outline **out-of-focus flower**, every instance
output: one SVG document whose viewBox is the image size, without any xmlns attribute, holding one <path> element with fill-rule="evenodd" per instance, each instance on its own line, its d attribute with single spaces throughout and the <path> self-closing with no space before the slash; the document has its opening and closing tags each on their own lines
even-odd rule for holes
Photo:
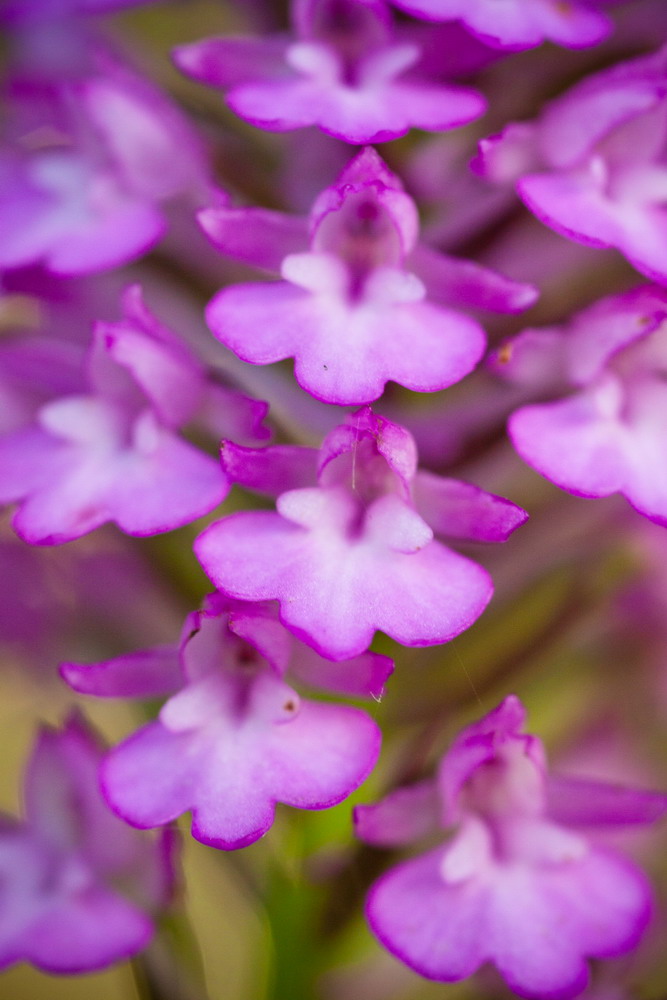
<svg viewBox="0 0 667 1000">
<path fill-rule="evenodd" d="M 92 56 L 93 67 L 70 78 L 41 81 L 26 73 L 17 83 L 13 101 L 12 143 L 7 143 L 0 154 L 0 268 L 15 268 L 39 262 L 58 275 L 86 274 L 123 264 L 148 251 L 165 233 L 167 226 L 163 203 L 177 196 L 186 196 L 199 206 L 214 197 L 202 146 L 195 129 L 165 95 L 97 47 Z"/>
<path fill-rule="evenodd" d="M 48 400 L 64 394 L 74 393 L 82 390 L 84 381 L 81 374 L 82 352 L 76 345 L 38 335 L 5 337 L 0 344 L 0 433 L 3 434 L 30 423 L 39 407 Z"/>
<path fill-rule="evenodd" d="M 658 281 L 667 282 L 667 245 L 665 203 L 667 192 L 667 46 L 655 54 L 618 65 L 586 79 L 546 107 L 536 122 L 511 124 L 501 134 L 483 141 L 474 168 L 494 181 L 516 182 L 519 195 L 541 221 L 566 237 L 591 245 L 618 248 L 639 271 Z"/>
<path fill-rule="evenodd" d="M 193 816 L 192 834 L 202 842 L 223 849 L 241 848 L 262 836 L 272 825 L 276 802 L 309 809 L 325 808 L 342 800 L 361 783 L 375 765 L 381 734 L 369 716 L 355 708 L 303 699 L 283 680 L 286 670 L 314 685 L 355 694 L 380 694 L 393 663 L 385 657 L 370 652 L 343 663 L 327 662 L 284 629 L 273 606 L 234 601 L 213 593 L 202 611 L 187 617 L 179 646 L 156 648 L 94 665 L 63 664 L 60 672 L 77 691 L 104 696 L 149 697 L 172 694 L 155 720 L 111 752 L 103 767 L 102 786 L 112 808 L 127 821 L 142 828 L 160 825 L 191 809 Z"/>
<path fill-rule="evenodd" d="M 73 716 L 61 732 L 42 729 L 28 766 L 25 783 L 25 820 L 19 821 L 3 815 L 0 822 L 0 967 L 16 961 L 29 961 L 47 972 L 71 974 L 96 970 L 138 952 L 148 944 L 154 931 L 153 915 L 167 904 L 173 884 L 174 837 L 169 831 L 154 839 L 137 833 L 111 813 L 98 790 L 98 770 L 103 751 L 81 718 Z"/>
<path fill-rule="evenodd" d="M 486 570 L 435 540 L 433 535 L 481 541 L 503 541 L 527 516 L 513 504 L 470 485 L 417 470 L 417 452 L 410 433 L 364 407 L 328 434 L 320 450 L 283 446 L 256 451 L 223 445 L 222 464 L 231 481 L 277 496 L 277 511 L 240 512 L 210 526 L 195 542 L 195 552 L 217 587 L 234 597 L 249 600 L 279 600 L 283 623 L 325 656 L 342 660 L 365 651 L 378 628 L 405 645 L 419 646 L 445 642 L 467 628 L 480 615 L 492 595 L 492 585 Z"/>
<path fill-rule="evenodd" d="M 522 407 L 513 414 L 509 423 L 510 436 L 522 458 L 562 488 L 578 495 L 599 497 L 621 492 L 637 510 L 658 523 L 667 523 L 667 482 L 663 458 L 667 426 L 666 349 L 667 292 L 656 286 L 644 286 L 622 295 L 605 298 L 577 315 L 562 328 L 529 329 L 501 347 L 491 360 L 494 368 L 516 383 L 533 387 L 536 395 L 558 397 L 553 401 Z"/>
<path fill-rule="evenodd" d="M 415 16 L 436 21 L 458 20 L 486 44 L 507 49 L 526 49 L 547 40 L 575 49 L 594 45 L 602 41 L 612 28 L 611 22 L 598 8 L 602 5 L 594 0 L 511 0 L 501 3 L 496 0 L 390 0 L 399 8 Z"/>
<path fill-rule="evenodd" d="M 454 828 L 453 838 L 443 847 L 393 868 L 372 887 L 366 910 L 372 929 L 389 950 L 425 977 L 453 982 L 474 974 L 486 961 L 495 964 L 512 990 L 525 997 L 569 998 L 584 990 L 588 979 L 587 958 L 607 958 L 628 952 L 637 945 L 651 915 L 651 891 L 645 876 L 634 864 L 609 847 L 597 845 L 588 835 L 589 831 L 652 823 L 667 811 L 667 796 L 584 780 L 548 776 L 542 744 L 536 737 L 522 733 L 526 713 L 516 696 L 509 696 L 491 714 L 464 729 L 442 760 L 437 779 L 398 790 L 377 805 L 356 808 L 357 831 L 362 838 L 378 845 L 397 846 L 438 828 Z"/>
<path fill-rule="evenodd" d="M 437 132 L 467 123 L 485 112 L 485 100 L 477 92 L 436 82 L 419 71 L 420 47 L 413 39 L 405 40 L 394 26 L 385 0 L 292 0 L 293 36 L 274 35 L 263 38 L 216 38 L 177 48 L 174 57 L 179 68 L 200 81 L 228 90 L 227 103 L 240 116 L 261 128 L 282 132 L 315 124 L 333 136 L 354 144 L 386 141 L 407 133 L 411 126 Z"/>
<path fill-rule="evenodd" d="M 169 330 L 161 326 L 144 306 L 138 286 L 132 286 L 123 297 L 124 319 L 118 323 L 98 323 L 87 359 L 90 394 L 65 396 L 48 403 L 37 412 L 37 422 L 0 438 L 0 502 L 20 504 L 12 522 L 19 536 L 34 544 L 55 544 L 76 538 L 111 520 L 129 534 L 148 535 L 178 527 L 211 510 L 225 497 L 230 486 L 216 461 L 174 433 L 193 420 L 211 399 L 230 408 L 228 424 L 236 430 L 244 423 L 255 440 L 267 435 L 260 426 L 266 406 L 219 387 L 209 379 L 206 371 Z"/>
<path fill-rule="evenodd" d="M 369 402 L 379 398 L 389 378 L 417 392 L 442 389 L 467 375 L 481 358 L 485 344 L 484 332 L 476 321 L 456 310 L 455 306 L 484 307 L 502 311 L 519 311 L 534 302 L 538 292 L 531 286 L 515 283 L 472 262 L 449 257 L 418 243 L 417 207 L 374 150 L 368 147 L 345 168 L 335 185 L 322 192 L 311 210 L 308 239 L 306 221 L 259 209 L 208 209 L 198 216 L 205 231 L 221 251 L 255 264 L 279 268 L 284 280 L 267 284 L 245 284 L 224 288 L 208 306 L 207 319 L 216 336 L 246 362 L 265 364 L 295 356 L 295 376 L 302 387 L 323 401 L 343 405 Z"/>
</svg>

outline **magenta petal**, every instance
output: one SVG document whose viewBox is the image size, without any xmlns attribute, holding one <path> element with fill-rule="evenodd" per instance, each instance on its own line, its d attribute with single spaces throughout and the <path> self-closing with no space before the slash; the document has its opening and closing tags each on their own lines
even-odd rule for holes
<svg viewBox="0 0 667 1000">
<path fill-rule="evenodd" d="M 380 846 L 401 846 L 428 835 L 439 829 L 440 823 L 440 805 L 437 784 L 432 778 L 416 784 L 400 788 L 390 793 L 377 804 L 356 806 L 354 810 L 354 821 L 356 835 L 365 842 Z"/>
<path fill-rule="evenodd" d="M 46 880 L 50 859 L 44 856 L 43 845 L 19 822 L 0 813 L 0 873 L 2 880 L 2 896 L 3 904 L 0 910 L 0 969 L 22 959 L 26 951 L 21 939 L 25 930 L 29 931 L 44 910 L 40 890 Z"/>
<path fill-rule="evenodd" d="M 410 483 L 416 473 L 418 457 L 414 439 L 408 430 L 384 417 L 374 414 L 370 407 L 366 406 L 348 415 L 345 422 L 333 428 L 323 440 L 320 452 L 318 479 L 321 485 L 336 485 L 335 458 L 355 452 L 364 440 L 372 444 L 401 482 L 399 492 L 406 500 L 410 492 Z"/>
<path fill-rule="evenodd" d="M 290 663 L 290 671 L 303 682 L 316 688 L 351 695 L 370 696 L 379 701 L 384 693 L 384 686 L 394 667 L 393 661 L 384 655 L 368 652 L 348 660 L 332 661 L 323 657 L 313 649 L 302 642 L 294 643 L 293 653 Z"/>
<path fill-rule="evenodd" d="M 611 23 L 605 15 L 589 8 L 588 3 L 571 2 L 565 9 L 555 0 L 526 0 L 500 6 L 493 0 L 394 0 L 399 7 L 419 17 L 435 20 L 461 19 L 471 32 L 487 44 L 502 48 L 517 49 L 532 47 L 547 39 L 567 47 L 578 48 L 594 45 L 602 41 L 611 30 Z"/>
<path fill-rule="evenodd" d="M 173 51 L 173 59 L 180 70 L 197 80 L 216 87 L 225 88 L 243 81 L 283 75 L 286 71 L 284 56 L 289 43 L 289 39 L 275 38 L 257 39 L 250 37 L 219 37 L 178 47 Z"/>
<path fill-rule="evenodd" d="M 29 427 L 12 432 L 0 438 L 0 503 L 10 503 L 21 499 L 30 493 L 47 485 L 52 478 L 60 472 L 63 466 L 67 464 L 67 447 L 63 446 L 51 435 L 36 427 Z"/>
<path fill-rule="evenodd" d="M 276 617 L 271 617 L 267 614 L 253 614 L 254 606 L 250 605 L 248 613 L 244 613 L 241 607 L 230 612 L 228 622 L 229 631 L 251 645 L 269 663 L 279 676 L 283 676 L 290 665 L 292 649 L 294 644 L 292 637 Z"/>
<path fill-rule="evenodd" d="M 621 125 L 639 119 L 645 113 L 655 108 L 664 97 L 662 73 L 641 72 L 641 59 L 627 64 L 620 64 L 584 80 L 546 107 L 540 121 L 542 143 L 549 165 L 561 168 L 571 167 L 582 161 L 599 142 Z"/>
<path fill-rule="evenodd" d="M 273 496 L 277 496 L 287 490 L 315 485 L 317 477 L 317 462 L 318 454 L 316 449 L 290 445 L 278 445 L 264 449 L 254 449 L 241 447 L 230 441 L 223 441 L 221 445 L 221 455 L 222 467 L 229 481 L 248 489 Z"/>
<path fill-rule="evenodd" d="M 253 208 L 231 209 L 204 209 L 197 217 L 200 225 L 215 247 L 224 254 L 252 265 L 278 274 L 283 260 L 288 254 L 304 252 L 308 246 L 308 224 L 307 219 L 273 211 Z"/>
<path fill-rule="evenodd" d="M 24 956 L 44 971 L 62 974 L 73 974 L 102 968 L 114 962 L 128 957 L 145 947 L 152 937 L 154 928 L 148 917 L 121 897 L 107 890 L 92 886 L 82 892 L 55 900 L 47 912 L 24 938 Z"/>
<path fill-rule="evenodd" d="M 392 131 L 400 124 L 400 134 L 412 127 L 420 128 L 429 131 L 444 131 L 469 123 L 484 114 L 487 106 L 484 97 L 478 92 L 471 89 L 454 86 L 431 85 L 417 81 L 397 81 L 389 88 L 386 96 L 387 106 L 396 116 Z"/>
<path fill-rule="evenodd" d="M 518 283 L 472 261 L 449 257 L 422 245 L 411 255 L 410 266 L 424 283 L 430 298 L 453 307 L 472 308 L 482 308 L 504 313 L 520 312 L 533 304 L 540 294 L 533 285 Z"/>
<path fill-rule="evenodd" d="M 100 169 L 96 174 L 78 153 L 37 153 L 31 162 L 23 163 L 0 159 L 0 175 L 3 189 L 0 201 L 0 222 L 4 239 L 0 248 L 0 266 L 15 267 L 43 261 L 48 269 L 60 275 L 82 275 L 125 263 L 154 244 L 164 234 L 165 222 L 159 210 L 151 203 L 124 190 L 117 177 Z"/>
<path fill-rule="evenodd" d="M 344 141 L 358 145 L 389 140 L 404 134 L 412 127 L 438 131 L 466 123 L 480 116 L 485 110 L 485 100 L 473 90 L 408 82 L 384 82 L 351 88 L 324 78 L 320 80 L 307 78 L 242 84 L 229 92 L 228 103 L 240 116 L 260 127 L 275 131 L 285 131 L 310 125 L 318 125 L 326 132 Z"/>
<path fill-rule="evenodd" d="M 160 905 L 168 894 L 171 873 L 167 870 L 163 857 L 157 855 L 154 841 L 142 840 L 108 809 L 99 793 L 98 776 L 103 749 L 80 717 L 75 714 L 70 719 L 62 733 L 45 729 L 41 732 L 26 773 L 24 795 L 28 823 L 41 840 L 57 851 L 82 856 L 86 861 L 86 867 L 93 870 L 98 883 L 110 879 L 115 882 L 131 876 L 138 892 L 152 905 Z M 161 845 L 160 855 L 167 845 Z"/>
<path fill-rule="evenodd" d="M 209 383 L 204 395 L 203 403 L 197 415 L 197 422 L 207 428 L 214 438 L 229 438 L 240 444 L 253 445 L 271 438 L 271 429 L 263 425 L 268 412 L 268 404 L 243 395 L 237 391 L 214 383 Z"/>
<path fill-rule="evenodd" d="M 634 211 L 621 213 L 623 232 L 617 246 L 637 270 L 663 285 L 667 282 L 667 222 L 662 204 L 649 204 Z M 636 182 L 641 185 L 641 179 Z"/>
<path fill-rule="evenodd" d="M 602 374 L 604 370 L 623 349 L 647 337 L 656 330 L 667 316 L 667 296 L 663 290 L 651 285 L 641 286 L 623 294 L 602 299 L 573 317 L 565 329 L 553 328 L 541 331 L 526 331 L 518 337 L 515 343 L 520 350 L 523 346 L 522 342 L 526 337 L 528 349 L 534 351 L 541 341 L 545 367 L 560 368 L 559 377 L 581 386 L 588 384 Z M 513 363 L 513 343 L 510 369 Z"/>
<path fill-rule="evenodd" d="M 549 173 L 523 176 L 517 187 L 518 193 L 530 210 L 544 223 L 562 235 L 589 245 L 605 247 L 619 246 L 623 239 L 624 228 L 621 208 L 608 198 L 594 177 L 583 173 Z"/>
<path fill-rule="evenodd" d="M 67 231 L 44 255 L 47 268 L 60 276 L 78 276 L 119 266 L 148 251 L 165 234 L 166 222 L 160 211 L 152 204 L 125 196 L 117 195 L 98 216 L 94 216 L 84 225 Z"/>
<path fill-rule="evenodd" d="M 664 815 L 667 810 L 667 795 L 588 780 L 555 776 L 549 776 L 546 783 L 548 815 L 557 822 L 570 826 L 599 827 L 610 827 L 651 824 Z"/>
<path fill-rule="evenodd" d="M 119 657 L 107 661 L 91 664 L 61 663 L 59 670 L 64 680 L 77 692 L 102 697 L 151 698 L 169 694 L 178 689 L 183 683 L 178 647 L 164 646 Z"/>
<path fill-rule="evenodd" d="M 525 522 L 528 516 L 525 511 L 505 499 L 486 492 L 470 484 L 442 477 L 420 470 L 416 475 L 413 486 L 413 498 L 417 510 L 438 535 L 465 540 L 489 542 L 504 542 L 517 527 Z"/>
<path fill-rule="evenodd" d="M 127 369 L 136 383 L 150 401 L 160 419 L 165 425 L 176 428 L 187 422 L 195 411 L 204 390 L 205 381 L 203 371 L 179 344 L 173 348 L 154 337 L 147 336 L 145 332 L 130 325 L 131 321 L 118 323 L 98 323 L 95 327 L 95 336 L 113 361 Z M 105 387 L 102 383 L 99 393 L 104 394 Z"/>
</svg>

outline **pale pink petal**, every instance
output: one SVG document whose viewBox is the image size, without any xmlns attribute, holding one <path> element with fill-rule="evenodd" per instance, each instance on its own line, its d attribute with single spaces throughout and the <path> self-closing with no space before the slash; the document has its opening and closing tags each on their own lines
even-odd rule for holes
<svg viewBox="0 0 667 1000">
<path fill-rule="evenodd" d="M 169 822 L 191 808 L 193 796 L 193 769 L 197 763 L 190 752 L 191 738 L 189 732 L 177 733 L 170 732 L 159 722 L 153 722 L 142 728 L 108 753 L 102 765 L 100 775 L 101 788 L 110 807 L 127 822 L 137 827 L 148 828 Z"/>
<path fill-rule="evenodd" d="M 331 135 L 354 144 L 381 142 L 403 135 L 413 126 L 438 131 L 467 123 L 482 114 L 486 105 L 481 95 L 466 89 L 406 82 L 380 83 L 352 88 L 328 79 L 302 79 L 240 85 L 230 92 L 227 102 L 239 115 L 260 127 L 276 131 L 284 131 L 315 124 Z"/>
<path fill-rule="evenodd" d="M 326 808 L 346 798 L 366 777 L 375 765 L 380 749 L 381 736 L 379 728 L 366 713 L 354 708 L 303 700 L 296 718 L 292 722 L 272 727 L 266 746 L 264 785 L 274 799 L 296 807 L 315 809 Z"/>
<path fill-rule="evenodd" d="M 13 519 L 13 526 L 20 537 L 31 544 L 44 545 L 59 544 L 79 537 L 93 530 L 110 519 L 106 493 L 112 477 L 111 467 L 114 458 L 106 455 L 86 454 L 83 449 L 65 445 L 59 451 L 61 460 L 51 481 L 40 484 L 22 502 Z"/>
<path fill-rule="evenodd" d="M 380 396 L 389 378 L 415 391 L 433 391 L 451 385 L 472 370 L 484 351 L 485 337 L 477 322 L 463 315 L 427 302 L 364 302 L 355 307 L 336 297 L 317 296 L 286 284 L 233 286 L 222 291 L 209 306 L 207 320 L 217 336 L 243 360 L 262 365 L 295 356 L 295 374 L 302 387 L 324 401 L 343 405 L 372 401 Z"/>
<path fill-rule="evenodd" d="M 254 449 L 241 447 L 230 441 L 222 441 L 221 446 L 221 459 L 223 469 L 230 482 L 236 483 L 248 489 L 273 496 L 277 496 L 287 490 L 311 486 L 315 486 L 317 475 L 317 462 L 318 454 L 316 449 L 292 445 L 278 445 L 263 449 Z"/>
<path fill-rule="evenodd" d="M 618 352 L 638 341 L 649 336 L 667 317 L 667 293 L 655 286 L 641 286 L 621 295 L 603 299 L 574 317 L 567 331 L 565 343 L 570 377 L 577 384 L 584 385 L 597 377 Z"/>
<path fill-rule="evenodd" d="M 416 81 L 395 81 L 388 87 L 385 99 L 387 109 L 392 110 L 396 116 L 396 125 L 401 124 L 400 135 L 413 126 L 428 131 L 445 131 L 468 123 L 483 115 L 486 110 L 486 102 L 481 94 L 471 89 L 453 86 L 433 85 Z"/>
<path fill-rule="evenodd" d="M 557 232 L 571 239 L 593 246 L 618 246 L 623 237 L 624 228 L 621 209 L 606 196 L 599 182 L 588 173 L 562 173 L 527 175 L 522 178 L 517 188 L 519 194 L 529 209 L 544 223 Z"/>
<path fill-rule="evenodd" d="M 556 0 L 517 0 L 499 5 L 495 0 L 393 0 L 398 6 L 416 16 L 434 20 L 461 19 L 468 29 L 489 45 L 512 49 L 520 49 L 534 46 L 547 39 L 572 48 L 581 48 L 597 44 L 605 38 L 611 29 L 611 23 L 606 16 L 575 0 L 565 7 Z"/>
<path fill-rule="evenodd" d="M 235 209 L 231 208 L 217 209 L 202 210 L 197 217 L 199 224 L 216 248 L 226 255 L 263 269 L 279 273 L 282 262 L 289 254 L 306 251 L 308 244 L 308 226 L 307 219 L 265 209 L 247 208 Z"/>
<path fill-rule="evenodd" d="M 171 693 L 179 688 L 184 680 L 180 664 L 178 648 L 174 646 L 163 646 L 122 656 L 114 659 L 92 664 L 62 663 L 59 669 L 61 676 L 75 691 L 100 697 L 152 698 Z"/>
<path fill-rule="evenodd" d="M 551 775 L 547 781 L 547 813 L 557 822 L 572 826 L 594 827 L 599 826 L 624 826 L 653 823 L 667 812 L 667 797 L 660 793 L 640 790 L 589 780 Z"/>
<path fill-rule="evenodd" d="M 10 503 L 21 499 L 35 490 L 45 487 L 56 476 L 69 466 L 70 452 L 68 448 L 39 427 L 30 427 L 12 432 L 0 438 L 0 503 Z"/>
<path fill-rule="evenodd" d="M 268 284 L 259 283 L 230 286 L 218 293 L 207 307 L 206 317 L 209 327 L 220 340 L 243 360 L 255 364 L 269 364 L 294 355 L 303 323 L 309 319 L 311 295 L 284 282 Z"/>
<path fill-rule="evenodd" d="M 524 330 L 516 337 L 502 343 L 498 349 L 492 352 L 487 361 L 488 366 L 501 377 L 519 386 L 525 386 L 536 394 L 544 392 L 550 394 L 570 389 L 570 373 L 569 368 L 570 354 L 568 350 L 569 342 L 562 329 L 558 327 L 546 327 L 534 329 L 530 328 Z"/>
<path fill-rule="evenodd" d="M 79 84 L 77 98 L 113 164 L 114 171 L 123 187 L 139 199 L 155 203 L 186 193 L 199 195 L 208 190 L 208 165 L 200 135 L 180 109 L 144 78 L 132 74 L 116 63 L 104 73 L 88 77 Z"/>
<path fill-rule="evenodd" d="M 662 284 L 667 281 L 667 216 L 662 204 L 650 205 L 638 206 L 623 210 L 623 232 L 617 245 L 636 269 L 650 278 Z"/>
<path fill-rule="evenodd" d="M 434 541 L 416 553 L 404 554 L 368 544 L 351 547 L 346 536 L 333 529 L 309 532 L 268 511 L 236 514 L 210 527 L 196 540 L 195 551 L 207 572 L 222 591 L 247 600 L 279 599 L 283 622 L 298 635 L 302 633 L 319 652 L 334 659 L 345 659 L 362 653 L 368 646 L 377 628 L 406 645 L 428 645 L 447 641 L 473 623 L 491 598 L 492 586 L 485 570 Z"/>
<path fill-rule="evenodd" d="M 613 28 L 613 21 L 602 12 L 593 8 L 588 2 L 574 2 L 565 6 L 558 0 L 542 0 L 539 16 L 540 28 L 546 38 L 560 45 L 575 49 L 583 48 L 599 44 L 609 35 Z"/>
<path fill-rule="evenodd" d="M 625 441 L 625 457 L 627 465 L 627 477 L 622 491 L 635 508 L 656 522 L 667 524 L 667 471 L 662 460 L 664 439 L 667 426 L 667 395 L 663 378 L 659 370 L 653 374 L 637 379 L 636 384 L 628 384 L 628 405 L 624 415 L 627 434 Z"/>
<path fill-rule="evenodd" d="M 370 696 L 379 701 L 383 696 L 385 683 L 394 668 L 393 660 L 380 654 L 367 652 L 351 659 L 337 662 L 324 658 L 314 649 L 302 642 L 294 643 L 290 666 L 290 672 L 299 679 L 310 686 L 333 692 L 366 697 Z"/>
<path fill-rule="evenodd" d="M 166 229 L 166 221 L 160 211 L 152 204 L 127 195 L 118 193 L 112 195 L 86 219 L 71 225 L 44 250 L 43 259 L 48 269 L 59 275 L 68 276 L 83 275 L 121 265 L 146 252 L 163 236 Z"/>
<path fill-rule="evenodd" d="M 220 719 L 220 727 L 212 714 L 206 728 L 176 732 L 154 722 L 110 753 L 103 769 L 102 783 L 111 805 L 130 822 L 143 827 L 161 824 L 191 808 L 193 815 L 192 835 L 205 843 L 225 849 L 242 847 L 260 837 L 271 825 L 277 800 L 303 808 L 324 808 L 345 798 L 366 776 L 374 764 L 379 750 L 380 733 L 373 721 L 359 710 L 302 701 L 291 718 L 262 726 L 259 716 L 250 716 L 242 728 L 234 728 L 231 720 Z M 190 704 L 192 727 L 203 720 L 200 702 Z M 276 698 L 275 681 L 267 686 L 267 697 Z"/>
</svg>

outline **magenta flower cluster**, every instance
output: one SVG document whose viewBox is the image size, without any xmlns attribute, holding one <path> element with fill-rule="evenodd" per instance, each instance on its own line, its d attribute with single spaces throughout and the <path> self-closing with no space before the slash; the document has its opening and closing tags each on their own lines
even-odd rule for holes
<svg viewBox="0 0 667 1000">
<path fill-rule="evenodd" d="M 380 755 L 381 731 L 368 706 L 391 684 L 392 658 L 371 648 L 377 632 L 405 647 L 433 647 L 453 640 L 482 617 L 495 589 L 479 543 L 506 543 L 529 516 L 516 502 L 431 467 L 428 434 L 404 391 L 435 394 L 467 379 L 487 354 L 486 326 L 530 308 L 539 298 L 533 271 L 522 281 L 475 259 L 474 240 L 450 253 L 420 210 L 417 173 L 401 178 L 390 148 L 374 149 L 415 129 L 436 133 L 473 122 L 488 109 L 484 95 L 459 81 L 466 64 L 497 69 L 509 55 L 549 41 L 573 50 L 598 45 L 613 31 L 613 3 L 586 0 L 292 0 L 287 30 L 207 39 L 177 47 L 173 59 L 183 74 L 223 91 L 231 112 L 257 128 L 282 133 L 317 126 L 303 135 L 321 155 L 301 197 L 263 207 L 219 188 L 204 131 L 108 41 L 97 15 L 138 5 L 138 0 L 10 0 L 1 13 L 10 41 L 6 135 L 0 154 L 0 302 L 38 300 L 49 328 L 0 342 L 0 499 L 21 542 L 45 548 L 73 542 L 111 522 L 126 536 L 154 536 L 213 515 L 189 540 L 214 588 L 167 644 L 146 640 L 138 652 L 63 655 L 59 675 L 78 694 L 161 704 L 134 733 L 106 752 L 82 716 L 72 715 L 61 731 L 42 729 L 27 768 L 24 817 L 0 823 L 0 967 L 23 959 L 54 973 L 90 972 L 143 950 L 172 900 L 176 855 L 172 821 L 190 812 L 193 838 L 216 849 L 242 849 L 270 831 L 278 804 L 323 810 L 349 797 L 371 773 Z M 396 848 L 430 835 L 428 852 L 391 868 L 371 887 L 366 910 L 371 930 L 388 950 L 424 977 L 454 983 L 491 963 L 519 996 L 568 999 L 586 990 L 589 961 L 635 950 L 652 918 L 652 888 L 640 868 L 604 838 L 609 829 L 654 823 L 667 811 L 667 795 L 549 773 L 541 740 L 524 732 L 525 709 L 513 694 L 454 738 L 431 776 L 355 809 L 356 834 L 370 844 Z M 587 498 L 621 493 L 640 514 L 666 526 L 667 337 L 667 49 L 590 74 L 524 121 L 482 140 L 471 169 L 506 200 L 511 188 L 542 223 L 575 242 L 619 250 L 650 282 L 604 298 L 553 325 L 527 328 L 491 349 L 484 371 L 512 402 L 508 435 L 522 459 L 562 489 Z M 153 280 L 150 268 L 106 285 L 111 272 L 186 234 L 188 266 L 204 278 L 206 323 L 219 344 L 198 335 L 201 313 Z M 291 358 L 298 388 L 271 368 Z M 233 488 L 234 512 L 214 513 Z"/>
</svg>

